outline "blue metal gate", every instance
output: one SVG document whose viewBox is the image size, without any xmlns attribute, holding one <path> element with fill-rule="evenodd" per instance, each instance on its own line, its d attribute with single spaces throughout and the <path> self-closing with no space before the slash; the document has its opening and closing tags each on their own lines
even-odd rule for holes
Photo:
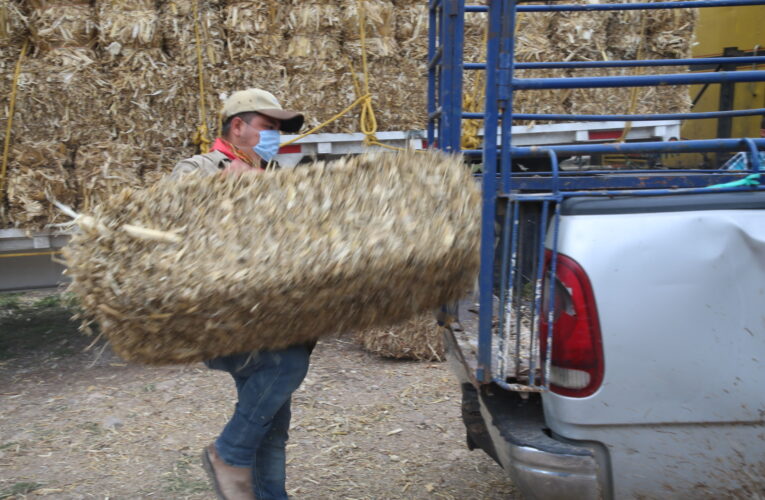
<svg viewBox="0 0 765 500">
<path fill-rule="evenodd" d="M 520 63 L 514 59 L 514 33 L 518 14 L 542 12 L 640 10 L 765 5 L 763 0 L 727 0 L 565 4 L 554 1 L 544 5 L 512 0 L 490 0 L 488 6 L 466 6 L 464 0 L 429 0 L 430 10 L 428 104 L 428 142 L 445 151 L 462 154 L 483 161 L 483 199 L 477 364 L 475 378 L 480 383 L 495 383 L 504 388 L 524 392 L 541 392 L 549 389 L 553 312 L 553 279 L 545 280 L 545 275 L 556 276 L 558 227 L 562 200 L 582 196 L 635 196 L 709 193 L 709 185 L 721 191 L 765 189 L 760 183 L 760 150 L 765 150 L 765 140 L 752 138 L 657 142 L 567 145 L 543 147 L 513 147 L 511 127 L 515 120 L 584 121 L 609 121 L 686 120 L 757 115 L 765 115 L 765 108 L 707 113 L 675 113 L 644 115 L 584 115 L 512 113 L 514 92 L 552 89 L 630 87 L 765 81 L 765 71 L 724 71 L 712 73 L 674 73 L 655 75 L 558 78 L 516 78 L 516 69 L 655 67 L 687 67 L 726 63 L 765 64 L 765 57 L 712 58 L 659 60 Z M 653 153 L 727 152 L 745 151 L 749 162 L 745 170 L 666 170 L 656 171 L 636 170 L 568 172 L 562 172 L 557 161 L 560 155 Z M 463 61 L 464 17 L 467 12 L 486 12 L 488 29 L 485 63 Z M 486 71 L 485 103 L 483 113 L 467 113 L 462 111 L 463 71 Z M 481 150 L 460 150 L 462 120 L 481 118 L 484 122 L 484 143 Z M 532 157 L 548 157 L 549 170 L 532 174 L 512 171 L 513 160 Z"/>
</svg>

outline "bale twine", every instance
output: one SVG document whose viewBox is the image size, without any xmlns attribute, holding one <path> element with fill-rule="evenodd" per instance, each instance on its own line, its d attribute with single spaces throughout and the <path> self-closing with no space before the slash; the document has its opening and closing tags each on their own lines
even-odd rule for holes
<svg viewBox="0 0 765 500">
<path fill-rule="evenodd" d="M 337 332 L 347 332 L 400 322 L 461 297 L 473 286 L 479 263 L 480 218 L 480 191 L 460 159 L 436 153 L 365 154 L 331 163 L 318 162 L 310 167 L 239 176 L 189 176 L 180 180 L 166 179 L 143 191 L 124 190 L 95 209 L 92 216 L 77 218 L 81 230 L 64 250 L 72 291 L 79 296 L 86 317 L 96 320 L 118 354 L 128 360 L 157 364 L 192 362 L 232 353 L 263 349 L 277 349 Z"/>
<path fill-rule="evenodd" d="M 374 328 L 355 333 L 355 337 L 363 349 L 369 352 L 386 358 L 401 359 L 408 359 L 422 361 L 443 361 L 445 357 L 445 349 L 443 335 L 443 328 L 439 327 L 432 312 L 415 317 L 401 324 L 380 328 Z"/>
<path fill-rule="evenodd" d="M 16 226 L 41 231 L 47 224 L 65 222 L 63 215 L 50 204 L 49 199 L 57 199 L 64 203 L 74 204 L 76 200 L 76 185 L 71 172 L 71 152 L 64 143 L 48 141 L 49 142 L 19 142 L 12 145 L 10 152 L 10 168 L 7 178 L 7 197 L 10 221 Z"/>
<path fill-rule="evenodd" d="M 399 47 L 395 36 L 396 20 L 396 8 L 390 0 L 364 0 L 365 35 L 367 55 L 373 59 L 394 57 L 399 55 Z M 344 48 L 344 54 L 357 60 L 361 53 L 359 6 L 358 0 L 342 0 L 342 32 Z"/>
</svg>

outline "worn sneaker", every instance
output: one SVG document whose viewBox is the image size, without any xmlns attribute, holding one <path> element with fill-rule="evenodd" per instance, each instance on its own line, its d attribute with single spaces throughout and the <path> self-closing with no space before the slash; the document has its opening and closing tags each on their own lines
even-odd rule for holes
<svg viewBox="0 0 765 500">
<path fill-rule="evenodd" d="M 252 479 L 252 469 L 249 467 L 237 467 L 226 464 L 218 455 L 214 444 L 211 444 L 203 450 L 202 457 L 203 465 L 214 487 L 214 489 L 219 500 L 256 500 L 253 492 Z"/>
</svg>

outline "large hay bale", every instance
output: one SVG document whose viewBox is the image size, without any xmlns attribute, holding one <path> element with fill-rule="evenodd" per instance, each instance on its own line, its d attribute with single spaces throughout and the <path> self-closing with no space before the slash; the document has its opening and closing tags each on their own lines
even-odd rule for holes
<svg viewBox="0 0 765 500">
<path fill-rule="evenodd" d="M 191 362 L 253 349 L 276 349 L 336 332 L 346 332 L 399 322 L 463 296 L 473 285 L 478 270 L 480 230 L 480 191 L 460 159 L 436 153 L 368 154 L 303 168 L 240 176 L 187 177 L 180 180 L 166 179 L 143 191 L 124 190 L 95 209 L 91 217 L 79 217 L 80 230 L 64 250 L 72 289 L 79 297 L 86 316 L 97 321 L 119 355 L 129 360 L 155 364 Z"/>
<path fill-rule="evenodd" d="M 197 65 L 197 47 L 195 29 L 198 25 L 203 60 L 206 64 L 213 65 L 221 63 L 225 57 L 225 37 L 222 10 L 217 7 L 217 0 L 202 0 L 199 4 L 196 18 L 194 6 L 199 0 L 168 0 L 162 4 L 160 11 L 160 24 L 162 32 L 164 50 L 168 53 L 173 60 L 180 64 L 187 65 Z"/>
<path fill-rule="evenodd" d="M 390 0 L 364 0 L 365 37 L 367 54 L 369 58 L 385 58 L 397 56 L 400 52 L 395 35 L 396 25 L 396 8 Z M 358 60 L 361 54 L 361 26 L 358 0 L 342 0 L 342 32 L 345 55 Z"/>
<path fill-rule="evenodd" d="M 159 13 L 154 0 L 99 0 L 97 7 L 98 37 L 99 46 L 114 52 L 115 47 L 137 49 L 159 48 L 162 43 L 159 20 Z"/>
<path fill-rule="evenodd" d="M 111 123 L 105 111 L 109 106 L 109 85 L 93 51 L 87 48 L 62 48 L 49 51 L 40 58 L 27 57 L 24 61 L 18 82 L 16 107 L 13 123 L 13 139 L 35 142 L 48 141 L 65 142 L 70 145 L 106 140 L 111 136 Z"/>
<path fill-rule="evenodd" d="M 395 37 L 399 45 L 402 56 L 408 59 L 426 59 L 428 50 L 428 25 L 429 21 L 428 14 L 428 4 L 423 2 L 416 2 L 402 5 L 397 5 L 397 10 L 395 32 Z"/>
<path fill-rule="evenodd" d="M 83 47 L 92 47 L 95 42 L 96 30 L 95 10 L 89 4 L 75 5 L 77 4 L 33 9 L 30 16 L 29 23 L 33 44 L 40 51 L 44 52 L 56 48 Z"/>
<path fill-rule="evenodd" d="M 403 323 L 386 327 L 369 329 L 355 333 L 354 337 L 364 350 L 383 357 L 397 359 L 408 359 L 424 361 L 441 361 L 445 360 L 444 329 L 438 325 L 432 312 L 418 316 Z"/>
<path fill-rule="evenodd" d="M 243 1 L 228 1 L 224 9 L 224 26 L 226 34 L 226 44 L 228 51 L 228 60 L 237 64 L 243 60 L 248 60 L 255 56 L 265 56 L 279 58 L 284 57 L 285 28 L 285 17 L 287 10 L 281 2 L 277 0 Z"/>
<path fill-rule="evenodd" d="M 426 126 L 427 114 L 427 64 L 422 61 L 379 61 L 370 68 L 370 90 L 374 95 L 375 111 L 379 130 L 402 130 L 421 129 Z"/>
<path fill-rule="evenodd" d="M 57 199 L 64 203 L 71 204 L 76 203 L 76 185 L 71 172 L 71 152 L 64 143 L 48 141 L 49 142 L 28 142 L 16 143 L 11 146 L 9 158 L 10 168 L 7 174 L 7 197 L 10 221 L 17 227 L 41 230 L 48 224 L 62 222 L 66 219 L 48 200 Z"/>
<path fill-rule="evenodd" d="M 351 77 L 345 60 L 339 59 L 322 61 L 308 58 L 299 58 L 287 60 L 289 100 L 293 109 L 298 109 L 305 114 L 307 128 L 314 127 L 327 120 L 344 108 L 353 103 L 356 98 Z M 354 131 L 358 130 L 358 107 L 357 110 L 348 114 L 325 127 L 321 132 L 334 133 Z M 306 78 L 305 74 L 312 74 L 313 78 Z"/>
</svg>

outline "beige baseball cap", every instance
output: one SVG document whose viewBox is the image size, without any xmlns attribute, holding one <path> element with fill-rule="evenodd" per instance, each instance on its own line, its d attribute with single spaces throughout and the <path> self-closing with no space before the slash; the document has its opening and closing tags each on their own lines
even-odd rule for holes
<svg viewBox="0 0 765 500">
<path fill-rule="evenodd" d="M 304 123 L 304 115 L 295 111 L 283 109 L 274 95 L 267 91 L 260 89 L 252 88 L 235 92 L 225 101 L 221 112 L 222 118 L 224 122 L 229 118 L 237 114 L 247 112 L 256 112 L 282 121 L 280 129 L 285 132 L 292 133 L 298 132 Z"/>
</svg>

